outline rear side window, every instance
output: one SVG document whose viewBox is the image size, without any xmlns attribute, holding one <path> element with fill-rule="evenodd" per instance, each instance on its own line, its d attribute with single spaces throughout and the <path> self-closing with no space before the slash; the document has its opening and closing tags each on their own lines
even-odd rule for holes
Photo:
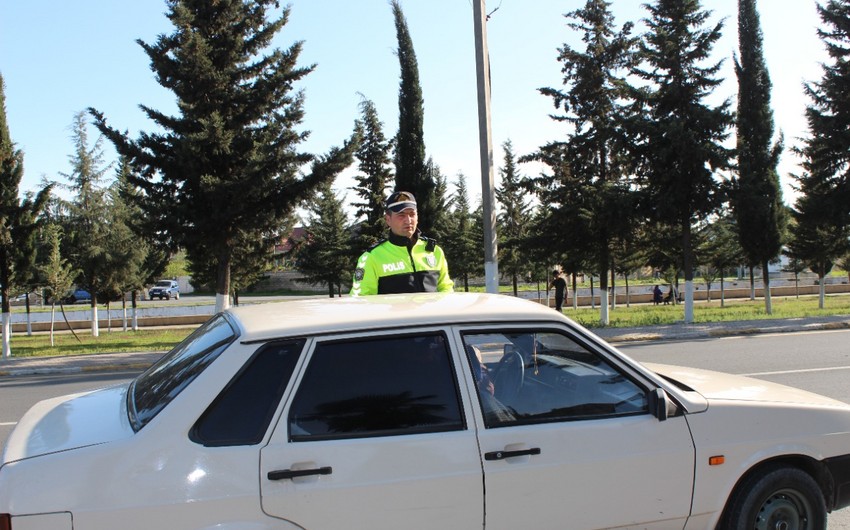
<svg viewBox="0 0 850 530">
<path fill-rule="evenodd" d="M 411 335 L 352 341 L 341 341 L 317 345 L 294 398 L 289 413 L 290 441 L 301 441 L 378 436 L 391 436 L 465 429 L 450 351 L 443 334 Z"/>
<path fill-rule="evenodd" d="M 131 384 L 128 399 L 129 419 L 133 428 L 136 432 L 141 429 L 204 370 L 230 344 L 236 339 L 237 334 L 224 316 L 218 315 L 209 320 L 147 370 L 136 378 Z"/>
<path fill-rule="evenodd" d="M 197 422 L 191 434 L 192 441 L 208 446 L 221 446 L 252 445 L 261 442 L 274 413 L 287 386 L 305 341 L 293 341 L 267 344 L 261 347 L 229 385 L 221 393 Z"/>
</svg>

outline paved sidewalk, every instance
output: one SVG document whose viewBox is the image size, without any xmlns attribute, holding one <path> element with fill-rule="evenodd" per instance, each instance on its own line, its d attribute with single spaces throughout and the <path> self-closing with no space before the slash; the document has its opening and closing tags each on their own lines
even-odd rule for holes
<svg viewBox="0 0 850 530">
<path fill-rule="evenodd" d="M 610 342 L 645 341 L 658 340 L 693 340 L 716 337 L 765 333 L 775 333 L 830 329 L 850 329 L 850 316 L 833 316 L 790 319 L 760 320 L 698 324 L 678 324 L 628 328 L 599 328 L 592 331 Z M 52 357 L 38 357 L 12 358 L 0 361 L 0 377 L 40 374 L 53 374 L 130 369 L 139 370 L 145 369 L 162 356 L 164 352 L 139 352 L 135 353 L 115 353 Z"/>
</svg>

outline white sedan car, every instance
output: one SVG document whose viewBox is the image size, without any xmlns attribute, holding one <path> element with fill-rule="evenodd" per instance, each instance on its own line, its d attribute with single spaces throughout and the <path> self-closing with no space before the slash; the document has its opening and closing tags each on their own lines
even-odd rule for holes
<svg viewBox="0 0 850 530">
<path fill-rule="evenodd" d="M 458 294 L 396 295 L 284 302 L 240 307 L 216 316 L 131 383 L 40 402 L 22 418 L 8 440 L 0 469 L 0 530 L 80 530 L 465 529 L 825 529 L 827 513 L 850 504 L 850 406 L 815 394 L 758 380 L 684 368 L 640 365 L 560 314 L 541 305 L 504 295 Z"/>
</svg>

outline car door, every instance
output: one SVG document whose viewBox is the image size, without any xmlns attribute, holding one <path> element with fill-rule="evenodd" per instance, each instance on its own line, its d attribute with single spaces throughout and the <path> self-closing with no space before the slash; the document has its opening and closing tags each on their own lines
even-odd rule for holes
<svg viewBox="0 0 850 530">
<path fill-rule="evenodd" d="M 475 433 L 466 424 L 473 405 L 460 397 L 457 370 L 445 332 L 434 330 L 369 336 L 348 336 L 316 341 L 268 445 L 262 449 L 260 467 L 263 510 L 270 515 L 293 522 L 303 528 L 352 529 L 482 528 L 483 522 L 483 495 L 482 470 Z"/>
<path fill-rule="evenodd" d="M 617 527 L 682 528 L 690 512 L 694 467 L 694 448 L 684 416 L 674 415 L 661 422 L 648 411 L 650 385 L 619 363 L 565 330 L 513 329 L 480 329 L 460 334 L 478 390 L 480 404 L 479 439 L 484 464 L 486 529 L 530 528 L 578 530 Z"/>
</svg>

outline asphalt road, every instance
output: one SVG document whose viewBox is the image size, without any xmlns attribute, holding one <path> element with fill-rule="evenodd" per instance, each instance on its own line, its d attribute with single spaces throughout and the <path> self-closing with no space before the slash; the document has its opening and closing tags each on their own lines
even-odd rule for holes
<svg viewBox="0 0 850 530">
<path fill-rule="evenodd" d="M 850 330 L 837 330 L 763 335 L 752 335 L 677 342 L 655 342 L 622 344 L 617 345 L 620 350 L 638 361 L 671 364 L 715 370 L 754 377 L 804 389 L 850 403 Z M 850 507 L 828 515 L 828 530 L 850 530 Z"/>
<path fill-rule="evenodd" d="M 850 330 L 837 330 L 743 336 L 683 341 L 628 343 L 617 345 L 621 351 L 639 361 L 683 365 L 751 376 L 805 389 L 850 403 L 850 387 L 847 383 L 850 371 Z M 0 377 L 0 440 L 5 440 L 15 423 L 31 405 L 42 399 L 109 385 L 128 380 L 135 372 L 110 372 L 51 375 Z M 828 530 L 850 530 L 850 508 L 830 514 Z"/>
</svg>

